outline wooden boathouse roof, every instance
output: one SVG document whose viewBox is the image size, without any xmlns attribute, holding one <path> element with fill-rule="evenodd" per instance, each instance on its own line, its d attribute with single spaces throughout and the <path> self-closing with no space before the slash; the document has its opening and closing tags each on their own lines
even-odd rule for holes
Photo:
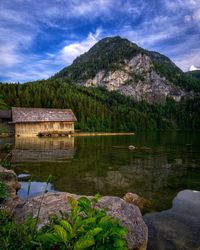
<svg viewBox="0 0 200 250">
<path fill-rule="evenodd" d="M 0 110 L 0 119 L 11 119 L 12 116 L 11 111 L 12 110 Z"/>
<path fill-rule="evenodd" d="M 44 122 L 73 122 L 77 121 L 77 120 L 72 110 L 70 109 L 59 109 L 39 108 L 27 108 L 17 107 L 13 107 L 12 110 L 12 123 L 25 123 Z"/>
</svg>

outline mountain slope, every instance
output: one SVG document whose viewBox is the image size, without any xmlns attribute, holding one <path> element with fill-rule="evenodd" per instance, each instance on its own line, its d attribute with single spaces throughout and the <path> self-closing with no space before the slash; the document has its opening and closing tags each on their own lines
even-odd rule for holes
<svg viewBox="0 0 200 250">
<path fill-rule="evenodd" d="M 185 73 L 187 76 L 191 76 L 192 77 L 200 80 L 200 70 L 196 70 L 192 71 L 189 71 Z"/>
<path fill-rule="evenodd" d="M 129 96 L 138 101 L 145 100 L 151 103 L 156 102 L 165 102 L 167 96 L 171 97 L 177 101 L 186 96 L 191 96 L 190 90 L 197 90 L 200 88 L 200 84 L 195 80 L 185 76 L 185 74 L 167 57 L 158 53 L 145 50 L 139 47 L 126 39 L 123 39 L 118 36 L 114 37 L 104 38 L 96 44 L 86 53 L 75 59 L 71 66 L 65 68 L 55 75 L 53 78 L 66 78 L 81 85 L 88 86 L 100 86 L 105 88 L 110 91 L 117 91 L 124 95 Z"/>
</svg>

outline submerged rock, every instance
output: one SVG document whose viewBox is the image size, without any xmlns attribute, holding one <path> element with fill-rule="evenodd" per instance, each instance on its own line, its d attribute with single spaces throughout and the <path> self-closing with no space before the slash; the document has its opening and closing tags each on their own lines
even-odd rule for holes
<svg viewBox="0 0 200 250">
<path fill-rule="evenodd" d="M 131 145 L 127 148 L 129 148 L 129 150 L 135 150 L 137 148 L 135 146 Z"/>
<path fill-rule="evenodd" d="M 105 196 L 100 199 L 96 205 L 99 208 L 106 209 L 107 213 L 111 216 L 117 218 L 126 229 L 127 227 L 128 233 L 127 238 L 126 238 L 129 249 L 135 249 L 142 250 L 146 249 L 147 243 L 148 233 L 148 229 L 146 225 L 143 220 L 142 216 L 138 207 L 132 204 L 126 203 L 122 198 L 116 197 Z M 70 205 L 67 200 L 67 195 L 77 199 L 81 196 L 73 194 L 60 192 L 50 193 L 45 194 L 40 212 L 39 221 L 39 227 L 41 227 L 48 223 L 48 219 L 50 215 L 55 214 L 59 214 L 60 212 L 69 211 L 70 209 Z M 16 219 L 19 221 L 23 221 L 26 216 L 31 213 L 36 218 L 41 201 L 42 196 L 39 196 L 32 199 L 17 207 L 14 214 Z"/>
<path fill-rule="evenodd" d="M 177 249 L 192 250 L 196 250 L 200 249 L 200 192 L 192 190 L 184 190 L 179 192 L 173 201 L 173 205 L 171 209 L 164 211 L 147 214 L 143 217 L 148 226 L 149 230 L 149 241 L 148 250 L 160 249 L 165 250 Z"/>
</svg>

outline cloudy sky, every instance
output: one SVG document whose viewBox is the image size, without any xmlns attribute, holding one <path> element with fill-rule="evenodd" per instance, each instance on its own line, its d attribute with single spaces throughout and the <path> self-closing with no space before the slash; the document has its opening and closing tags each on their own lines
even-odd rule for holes
<svg viewBox="0 0 200 250">
<path fill-rule="evenodd" d="M 132 41 L 144 48 L 157 51 L 166 55 L 172 59 L 182 70 L 187 71 L 189 68 L 194 69 L 200 67 L 200 0 L 11 0 L 0 0 L 0 81 L 13 82 L 24 82 L 47 78 L 72 62 L 74 58 L 86 51 L 98 41 L 104 37 L 119 35 Z"/>
</svg>

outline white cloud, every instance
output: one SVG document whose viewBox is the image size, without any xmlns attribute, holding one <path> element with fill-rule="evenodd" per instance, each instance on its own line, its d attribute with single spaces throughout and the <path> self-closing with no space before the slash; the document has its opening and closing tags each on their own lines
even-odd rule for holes
<svg viewBox="0 0 200 250">
<path fill-rule="evenodd" d="M 199 9 L 195 11 L 193 15 L 193 19 L 198 22 L 200 21 L 200 9 Z"/>
<path fill-rule="evenodd" d="M 199 23 L 200 19 L 200 1 L 198 0 L 164 0 L 165 5 L 169 10 L 177 13 L 177 11 L 181 13 L 183 10 L 186 14 L 185 17 L 185 21 L 187 22 L 191 22 L 193 21 Z"/>
<path fill-rule="evenodd" d="M 200 65 L 198 57 L 200 51 L 199 46 L 199 32 L 197 31 L 195 35 L 190 34 L 191 30 L 198 29 L 200 22 L 200 0 L 163 0 L 165 5 L 155 11 L 156 6 L 153 2 L 144 0 L 76 0 L 45 0 L 41 1 L 37 0 L 12 0 L 14 1 L 0 0 L 0 75 L 11 81 L 19 81 L 36 80 L 39 78 L 47 78 L 63 67 L 69 65 L 76 57 L 85 52 L 97 42 L 104 35 L 120 35 L 136 43 L 140 46 L 152 50 L 156 50 L 171 57 L 183 70 L 187 70 L 192 65 Z M 39 47 L 40 43 L 48 42 L 53 36 L 54 32 L 50 33 L 52 28 L 57 31 L 61 39 L 57 44 L 52 42 L 52 46 L 44 49 L 40 55 L 35 55 L 32 49 Z M 105 24 L 104 33 L 100 28 L 94 33 L 85 34 L 85 29 L 91 29 L 88 27 Z M 141 22 L 135 23 L 133 22 L 142 14 Z M 112 21 L 112 28 L 107 25 L 107 20 Z M 102 20 L 101 24 L 97 24 L 96 20 Z M 77 31 L 83 27 L 84 32 Z M 86 37 L 80 41 L 80 32 L 82 37 Z M 62 31 L 62 35 L 58 32 Z"/>
<path fill-rule="evenodd" d="M 90 33 L 89 34 L 86 39 L 83 40 L 79 42 L 75 42 L 67 45 L 62 49 L 59 56 L 62 61 L 67 64 L 69 64 L 78 56 L 89 50 L 100 38 L 102 31 L 101 27 L 100 29 L 99 27 L 94 34 Z"/>
<path fill-rule="evenodd" d="M 197 67 L 193 65 L 191 65 L 189 69 L 189 71 L 200 70 L 200 67 Z"/>
<path fill-rule="evenodd" d="M 174 61 L 183 71 L 187 71 L 191 69 L 191 64 L 192 65 L 195 67 L 194 65 L 200 65 L 200 56 L 199 58 L 200 52 L 200 48 L 197 48 L 192 50 L 176 56 L 174 57 Z M 197 70 L 199 68 L 196 66 Z"/>
<path fill-rule="evenodd" d="M 4 69 L 12 67 L 16 65 L 22 61 L 22 56 L 20 52 L 21 47 L 22 48 L 24 49 L 31 44 L 32 38 L 32 34 L 28 34 L 21 32 L 16 32 L 10 29 L 2 28 L 0 26 L 0 35 L 1 33 L 0 40 L 0 68 L 0 73 L 2 74 L 4 70 Z"/>
<path fill-rule="evenodd" d="M 78 56 L 87 51 L 100 39 L 102 32 L 102 28 L 97 28 L 96 33 L 89 33 L 87 37 L 81 41 L 77 41 L 69 44 L 65 46 L 60 50 L 54 53 L 47 53 L 44 55 L 39 56 L 33 55 L 21 55 L 20 61 L 12 63 L 18 63 L 19 65 L 15 67 L 11 72 L 10 68 L 6 69 L 4 64 L 4 72 L 1 73 L 4 74 L 5 81 L 12 82 L 24 82 L 42 79 L 46 79 L 53 75 L 57 72 L 62 68 L 72 63 L 73 60 Z"/>
<path fill-rule="evenodd" d="M 200 4 L 199 0 L 164 0 L 164 3 L 166 7 L 172 11 L 176 11 L 181 9 L 194 9 L 200 6 Z"/>
<path fill-rule="evenodd" d="M 185 26 L 178 26 L 176 22 L 176 18 L 174 16 L 174 18 L 167 16 L 162 16 L 164 15 L 160 16 L 156 16 L 154 19 L 153 17 L 152 19 L 142 23 L 142 27 L 137 27 L 137 29 L 134 29 L 130 26 L 125 26 L 119 31 L 118 31 L 121 36 L 125 37 L 134 42 L 138 44 L 138 45 L 147 49 L 155 49 L 158 44 L 169 39 L 171 39 L 175 37 L 175 36 L 179 36 L 185 32 Z"/>
<path fill-rule="evenodd" d="M 75 1 L 71 1 L 69 7 L 69 15 L 75 17 L 83 17 L 86 19 L 93 19 L 97 17 L 110 18 L 112 18 L 112 16 L 117 9 L 118 11 L 118 7 L 121 6 L 121 0 L 120 1 L 110 0 L 83 0 L 85 1 L 79 0 L 73 0 Z"/>
</svg>

